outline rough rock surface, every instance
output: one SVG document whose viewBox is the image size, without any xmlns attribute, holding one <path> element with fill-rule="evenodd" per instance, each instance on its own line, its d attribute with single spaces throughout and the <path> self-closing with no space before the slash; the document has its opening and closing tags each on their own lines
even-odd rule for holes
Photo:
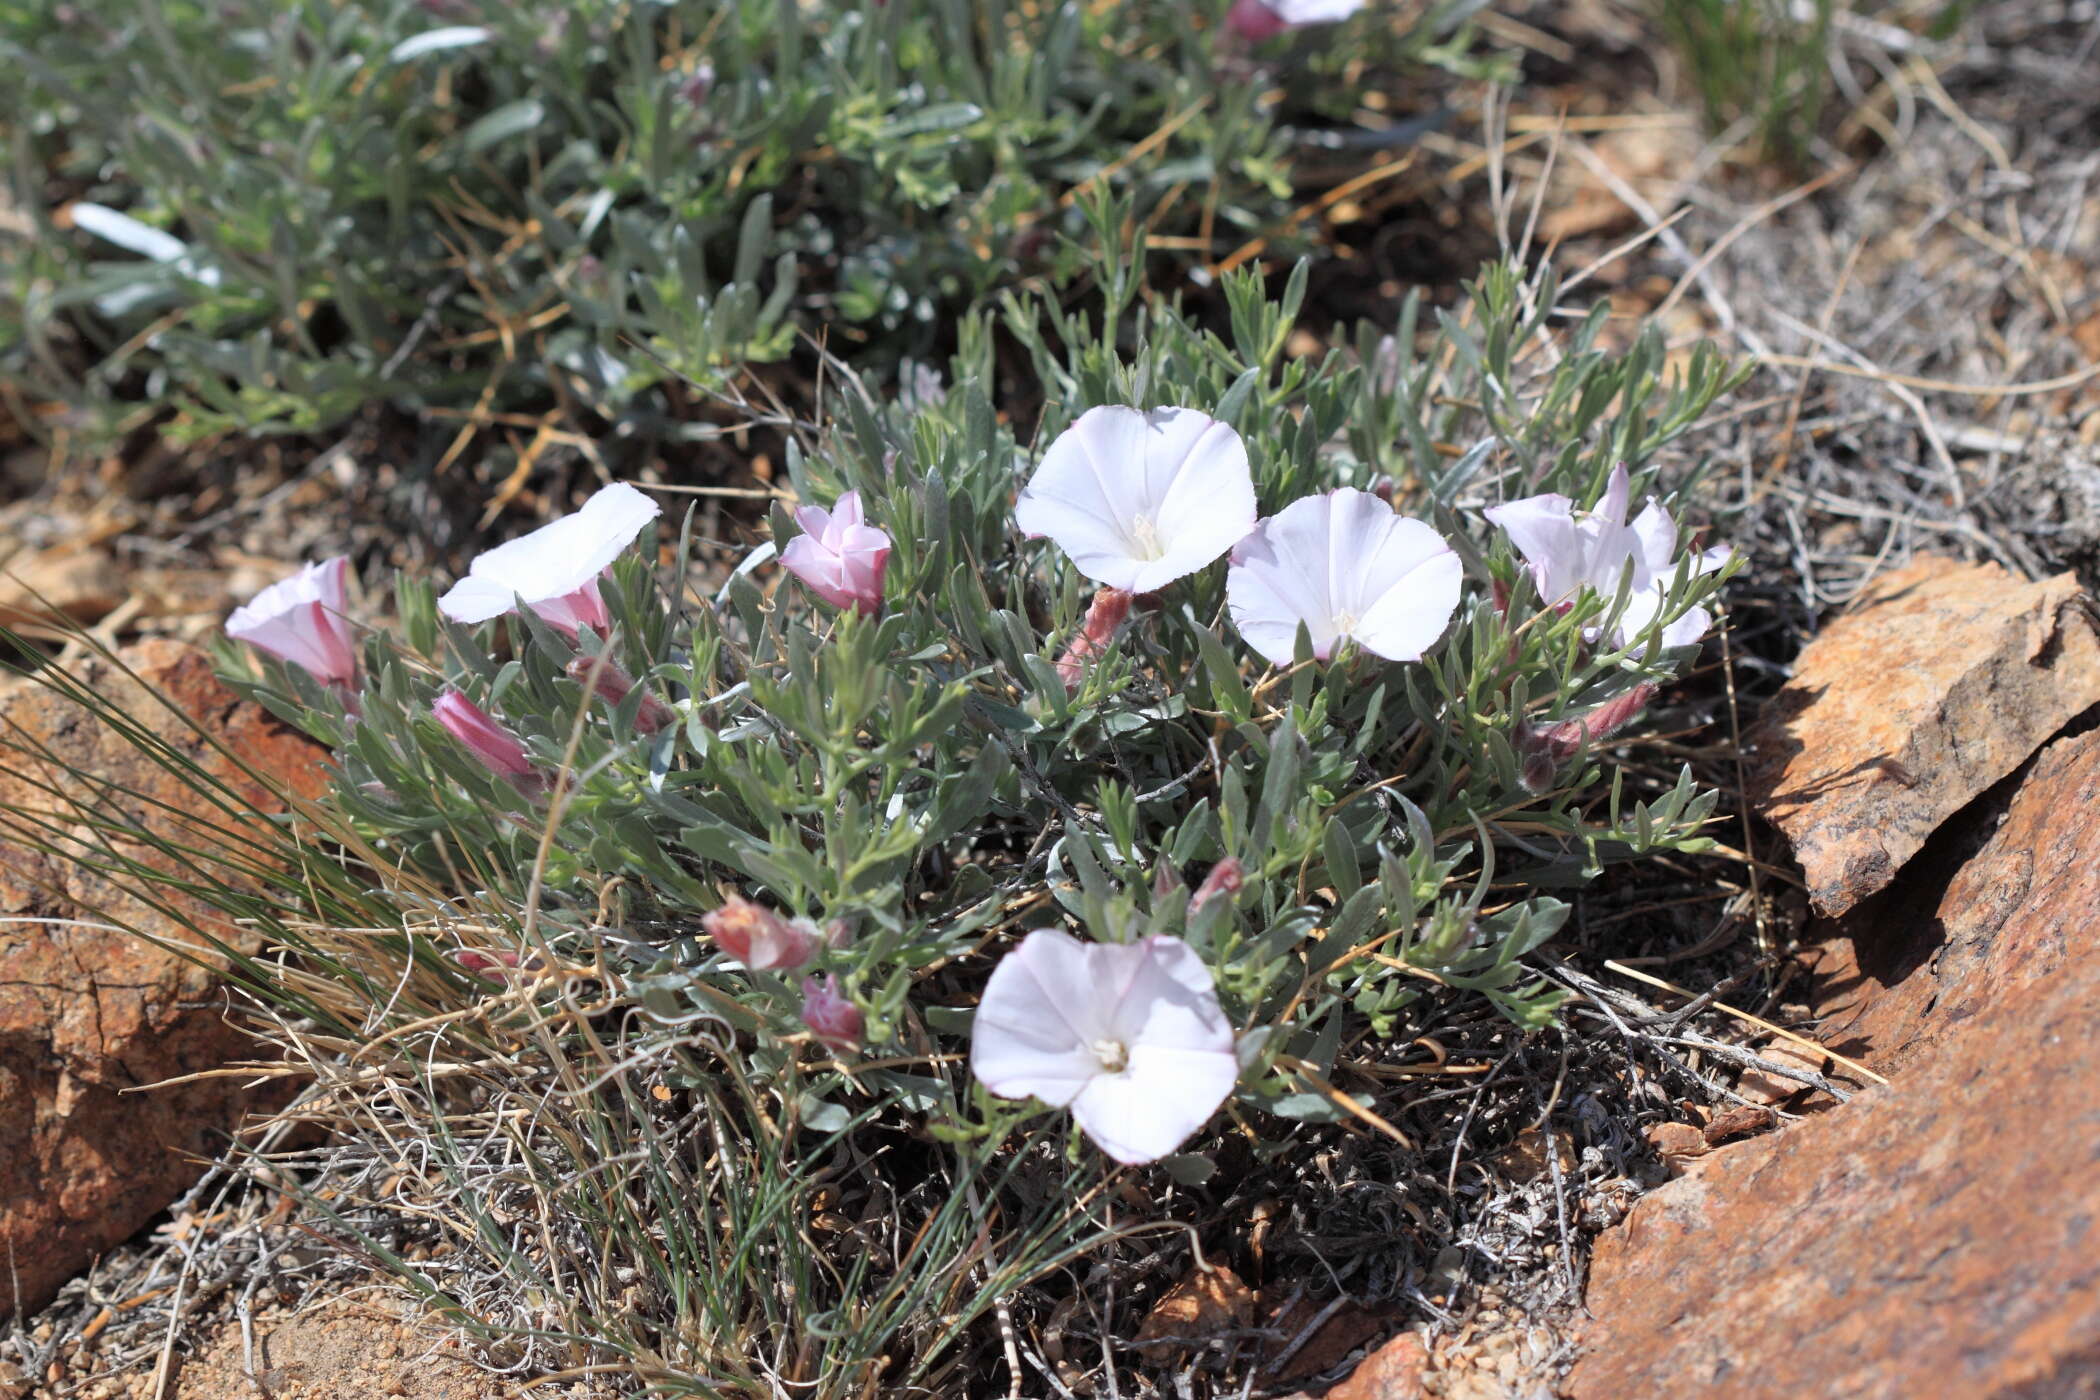
<svg viewBox="0 0 2100 1400">
<path fill-rule="evenodd" d="M 1886 985 L 1862 977 L 1851 1040 L 1902 1072 L 1835 1111 L 1717 1153 L 1641 1202 L 1623 1225 L 1599 1238 L 1587 1301 L 1595 1319 L 1568 1388 L 1575 1400 L 1645 1395 L 1995 1398 L 2100 1395 L 2100 1269 L 2094 1266 L 2093 1222 L 2100 1217 L 2100 1064 L 2090 1052 L 2100 1034 L 2100 960 L 2074 955 L 2100 934 L 2100 844 L 2093 819 L 2100 782 L 2100 733 L 2059 740 L 2033 765 L 1996 835 L 1947 882 L 1937 926 L 1888 928 L 1907 947 Z"/>
<path fill-rule="evenodd" d="M 1801 655 L 1793 677 L 1758 727 L 1750 783 L 1753 800 L 1791 840 L 1815 905 L 1825 914 L 1839 914 L 1885 886 L 1945 820 L 2010 772 L 2073 718 L 2100 701 L 2100 632 L 2072 574 L 2026 584 L 1999 567 L 1927 557 L 1872 584 L 1855 611 L 1833 621 Z"/>
<path fill-rule="evenodd" d="M 1430 1360 L 1428 1348 L 1419 1334 L 1410 1331 L 1401 1333 L 1365 1359 L 1348 1379 L 1328 1392 L 1328 1400 L 1419 1400 L 1424 1395 L 1423 1382 Z"/>
<path fill-rule="evenodd" d="M 1992 1005 L 2015 998 L 2100 938 L 2100 808 L 2100 730 L 2055 741 L 2035 759 L 1996 829 L 1975 855 L 1959 867 L 1935 901 L 1904 901 L 1832 934 L 1809 954 L 1808 965 L 1819 984 L 1816 1002 L 1823 1042 L 1886 1073 L 1898 1071 L 1947 1032 Z"/>
<path fill-rule="evenodd" d="M 0 1052 L 0 1264 L 10 1255 L 21 1297 L 0 1287 L 0 1314 L 37 1309 L 95 1254 L 137 1230 L 196 1177 L 251 1101 L 233 1081 L 213 1079 L 150 1093 L 124 1092 L 252 1055 L 252 1043 L 230 1026 L 213 996 L 214 974 L 177 952 L 110 925 L 125 925 L 211 955 L 200 930 L 236 946 L 254 939 L 171 892 L 166 912 L 129 895 L 109 876 L 34 849 L 71 833 L 96 841 L 89 821 L 146 827 L 209 849 L 236 819 L 224 811 L 204 809 L 184 785 L 76 706 L 36 684 L 22 684 L 0 699 L 0 919 Z M 148 685 L 171 698 L 251 766 L 310 796 L 324 785 L 321 749 L 218 684 L 203 653 L 171 642 L 147 642 L 122 657 Z M 119 669 L 97 661 L 82 676 L 100 696 L 225 783 L 251 808 L 278 809 L 270 794 Z M 101 785 L 66 776 L 61 764 L 100 776 Z M 150 848 L 118 842 L 116 848 L 143 861 Z"/>
</svg>

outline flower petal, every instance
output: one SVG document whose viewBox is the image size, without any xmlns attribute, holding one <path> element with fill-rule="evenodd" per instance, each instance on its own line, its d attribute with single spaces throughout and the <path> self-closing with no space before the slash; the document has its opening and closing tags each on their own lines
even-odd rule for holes
<svg viewBox="0 0 2100 1400">
<path fill-rule="evenodd" d="M 988 980 L 972 1025 L 971 1071 L 993 1094 L 1010 1098 L 1035 1096 L 1058 1107 L 1068 1103 L 1101 1068 L 1091 1046 L 1103 1034 L 1102 998 L 1089 957 L 1090 947 L 1058 930 L 1034 930 L 1003 958 Z"/>
<path fill-rule="evenodd" d="M 1667 577 L 1671 571 L 1671 561 L 1677 550 L 1677 530 L 1670 513 L 1651 497 L 1644 509 L 1632 522 L 1629 528 L 1635 540 L 1638 553 L 1650 572 Z"/>
<path fill-rule="evenodd" d="M 1191 409 L 1166 408 L 1146 413 L 1119 405 L 1089 409 L 1054 441 L 1016 504 L 1016 522 L 1025 533 L 1052 538 L 1087 576 L 1110 587 L 1137 592 L 1152 591 L 1216 559 L 1252 528 L 1256 506 L 1243 442 L 1229 427 Z"/>
<path fill-rule="evenodd" d="M 1583 555 L 1582 538 L 1576 526 L 1571 499 L 1555 492 L 1504 503 L 1484 511 L 1486 518 L 1505 531 L 1530 570 L 1542 601 L 1551 604 L 1559 601 L 1580 584 L 1579 562 Z"/>
<path fill-rule="evenodd" d="M 1132 1046 L 1125 1073 L 1098 1075 L 1071 1100 L 1072 1111 L 1082 1130 L 1113 1159 L 1130 1164 L 1151 1162 L 1174 1151 L 1209 1119 L 1237 1082 L 1238 1065 L 1228 1037 L 1226 1050 L 1196 1050 L 1164 1045 Z"/>
<path fill-rule="evenodd" d="M 1593 513 L 1614 525 L 1624 525 L 1630 500 L 1630 479 L 1625 463 L 1616 463 L 1609 476 L 1605 494 L 1595 507 Z"/>
<path fill-rule="evenodd" d="M 1258 525 L 1256 531 L 1236 548 L 1227 581 L 1227 602 L 1235 627 L 1247 644 L 1275 665 L 1287 665 L 1293 660 L 1297 628 L 1305 623 L 1317 657 L 1330 657 L 1338 639 L 1334 624 L 1333 578 L 1329 555 L 1330 516 L 1327 496 L 1302 497 Z"/>
<path fill-rule="evenodd" d="M 629 484 L 619 482 L 597 491 L 579 510 L 476 557 L 467 577 L 440 599 L 440 609 L 450 618 L 466 623 L 482 622 L 509 610 L 517 596 L 532 604 L 564 597 L 594 581 L 661 512 L 656 502 Z"/>
<path fill-rule="evenodd" d="M 1211 971 L 1188 944 L 1171 936 L 1155 935 L 1131 945 L 1096 945 L 1097 967 L 1112 960 L 1129 968 L 1127 984 L 1108 1015 L 1107 1035 L 1126 1044 L 1233 1054 L 1234 1032 L 1219 1006 Z"/>
</svg>

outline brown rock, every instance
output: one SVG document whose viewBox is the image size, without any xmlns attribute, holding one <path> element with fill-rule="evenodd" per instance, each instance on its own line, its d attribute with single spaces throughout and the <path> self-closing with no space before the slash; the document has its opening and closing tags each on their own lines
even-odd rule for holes
<svg viewBox="0 0 2100 1400">
<path fill-rule="evenodd" d="M 68 546 L 55 547 L 11 559 L 0 569 L 0 625 L 12 627 L 51 621 L 54 616 L 77 623 L 94 623 L 109 614 L 124 600 L 127 590 L 113 557 L 99 548 Z"/>
<path fill-rule="evenodd" d="M 1822 1039 L 1886 1072 L 1901 1068 L 1941 1035 L 1989 1006 L 2014 999 L 2035 982 L 2058 972 L 2075 949 L 2090 945 L 2100 912 L 2100 751 L 2100 730 L 2057 741 L 2040 754 L 2023 778 L 1995 832 L 1947 883 L 1935 904 L 1914 912 L 1904 904 L 1833 934 L 1809 955 L 1810 972 L 1818 979 Z"/>
<path fill-rule="evenodd" d="M 1198 1267 L 1166 1293 L 1149 1313 L 1136 1338 L 1136 1344 L 1159 1355 L 1171 1355 L 1190 1350 L 1211 1334 L 1251 1328 L 1255 1315 L 1255 1295 L 1230 1268 L 1215 1264 L 1207 1270 Z"/>
<path fill-rule="evenodd" d="M 1751 1105 L 1737 1105 L 1715 1116 L 1702 1130 L 1703 1141 L 1710 1147 L 1717 1147 L 1769 1131 L 1776 1125 L 1776 1115 L 1767 1107 Z"/>
<path fill-rule="evenodd" d="M 1349 1378 L 1328 1392 L 1327 1400 L 1420 1400 L 1424 1393 L 1424 1378 L 1430 1363 L 1428 1350 L 1421 1336 L 1412 1331 L 1401 1333 L 1365 1360 Z"/>
<path fill-rule="evenodd" d="M 1750 794 L 1793 844 L 1816 907 L 1838 914 L 1885 886 L 1942 822 L 2007 774 L 2074 717 L 2100 701 L 2100 633 L 2072 574 L 2026 584 L 2001 568 L 1927 557 L 1869 586 L 1855 611 L 1833 621 L 1809 647 L 1757 731 Z"/>
<path fill-rule="evenodd" d="M 1588 1305 L 1595 1318 L 1567 1387 L 1572 1400 L 1691 1394 L 1716 1400 L 1838 1395 L 1853 1400 L 1979 1399 L 2082 1395 L 2100 1378 L 2100 1271 L 2095 1271 L 2091 1224 L 2100 1214 L 2100 1063 L 2088 1052 L 2100 1034 L 2100 962 L 2085 958 L 1984 1008 L 1955 1027 L 1894 1086 L 1870 1088 L 1840 1109 L 1714 1155 L 1700 1170 L 1645 1197 L 1623 1225 L 1602 1235 L 1593 1260 Z"/>
<path fill-rule="evenodd" d="M 1334 1306 L 1298 1294 L 1270 1317 L 1265 1326 L 1277 1338 L 1265 1352 L 1264 1377 L 1272 1384 L 1298 1384 L 1334 1372 L 1354 1355 L 1392 1335 L 1405 1319 L 1405 1310 L 1390 1305 L 1369 1306 L 1349 1300 Z M 1311 1326 L 1311 1335 L 1299 1337 Z"/>
<path fill-rule="evenodd" d="M 126 879 L 38 849 L 45 844 L 93 858 L 99 849 L 160 868 L 169 858 L 109 827 L 148 830 L 203 850 L 224 849 L 237 818 L 202 803 L 184 784 L 86 712 L 40 685 L 24 683 L 0 699 L 0 918 L 0 1063 L 0 1255 L 11 1251 L 24 1311 L 33 1311 L 98 1252 L 133 1233 L 194 1180 L 251 1101 L 233 1081 L 214 1079 L 149 1093 L 124 1092 L 253 1054 L 213 998 L 216 960 L 209 939 L 253 949 L 258 939 L 176 891 L 162 890 L 163 910 L 127 891 Z M 169 642 L 147 642 L 123 654 L 144 685 L 99 660 L 82 668 L 81 681 L 135 724 L 228 785 L 242 809 L 280 810 L 272 795 L 147 692 L 165 694 L 253 767 L 312 797 L 325 784 L 321 749 L 218 684 L 203 653 Z M 90 783 L 67 773 L 66 764 L 101 780 Z M 0 1292 L 0 1316 L 18 1300 Z"/>
<path fill-rule="evenodd" d="M 1650 1147 L 1674 1169 L 1687 1160 L 1705 1156 L 1712 1148 L 1701 1129 L 1691 1124 L 1678 1122 L 1662 1122 L 1651 1125 L 1643 1134 Z"/>
</svg>

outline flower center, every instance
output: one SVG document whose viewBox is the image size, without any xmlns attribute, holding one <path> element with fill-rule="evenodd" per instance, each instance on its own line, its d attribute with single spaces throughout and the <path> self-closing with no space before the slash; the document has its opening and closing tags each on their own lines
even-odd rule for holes
<svg viewBox="0 0 2100 1400">
<path fill-rule="evenodd" d="M 1104 1038 L 1092 1043 L 1090 1050 L 1104 1071 L 1108 1073 L 1121 1073 L 1128 1067 L 1129 1051 L 1124 1043 L 1116 1039 Z"/>
<path fill-rule="evenodd" d="M 1148 516 L 1140 515 L 1133 520 L 1130 529 L 1131 538 L 1138 556 L 1148 561 L 1160 558 L 1164 551 L 1155 522 Z"/>
<path fill-rule="evenodd" d="M 1353 637 L 1357 624 L 1358 619 L 1353 614 L 1345 613 L 1339 613 L 1333 619 L 1333 625 L 1337 636 L 1346 637 Z"/>
</svg>

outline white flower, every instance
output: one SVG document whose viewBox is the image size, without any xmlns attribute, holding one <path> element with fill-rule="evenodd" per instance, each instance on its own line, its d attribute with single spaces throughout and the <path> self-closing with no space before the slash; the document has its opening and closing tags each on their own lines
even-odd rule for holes
<svg viewBox="0 0 2100 1400">
<path fill-rule="evenodd" d="M 1315 657 L 1328 660 L 1345 638 L 1390 661 L 1414 661 L 1442 635 L 1459 602 L 1463 569 L 1460 558 L 1429 525 L 1396 512 L 1378 497 L 1349 487 L 1301 499 L 1267 520 L 1233 551 L 1226 594 L 1234 625 L 1250 646 L 1276 665 L 1292 661 L 1299 623 L 1309 631 Z"/>
<path fill-rule="evenodd" d="M 1161 408 L 1148 412 L 1106 405 L 1087 411 L 1053 442 L 1016 505 L 1016 521 L 1029 535 L 1050 537 L 1088 577 L 1108 587 L 1136 593 L 1151 592 L 1210 563 L 1244 537 L 1255 524 L 1255 496 L 1244 443 L 1230 427 L 1190 408 Z"/>
<path fill-rule="evenodd" d="M 1542 600 L 1550 607 L 1561 608 L 1586 586 L 1608 601 L 1616 597 L 1623 576 L 1631 566 L 1630 596 L 1613 632 L 1613 645 L 1625 648 L 1651 625 L 1665 604 L 1676 571 L 1677 533 L 1671 514 L 1652 498 L 1629 526 L 1625 521 L 1631 487 L 1625 466 L 1614 466 L 1604 496 L 1591 511 L 1577 513 L 1568 497 L 1553 493 L 1520 499 L 1485 511 L 1487 519 L 1504 529 L 1524 559 Z M 1697 643 L 1712 623 L 1708 611 L 1693 607 L 1663 626 L 1659 640 L 1665 649 Z M 1717 546 L 1692 557 L 1692 574 L 1710 573 L 1726 564 L 1732 551 Z M 1584 634 L 1594 642 L 1602 630 L 1592 626 Z"/>
<path fill-rule="evenodd" d="M 988 981 L 972 1027 L 971 1069 L 993 1094 L 1008 1098 L 1036 1097 L 1053 1106 L 1069 1106 L 1082 1129 L 1110 1156 L 1124 1163 L 1150 1162 L 1171 1152 L 1207 1120 L 1231 1091 L 1239 1075 L 1234 1036 L 1217 1000 L 1210 972 L 1186 943 L 1160 934 L 1132 944 L 1085 944 L 1058 930 L 1033 931 L 1003 959 Z"/>
<path fill-rule="evenodd" d="M 520 596 L 549 624 L 572 635 L 585 626 L 602 629 L 609 623 L 598 589 L 599 576 L 661 512 L 657 503 L 629 484 L 617 483 L 599 490 L 577 511 L 474 558 L 468 575 L 438 600 L 443 614 L 462 623 L 479 623 L 511 611 Z"/>
</svg>

